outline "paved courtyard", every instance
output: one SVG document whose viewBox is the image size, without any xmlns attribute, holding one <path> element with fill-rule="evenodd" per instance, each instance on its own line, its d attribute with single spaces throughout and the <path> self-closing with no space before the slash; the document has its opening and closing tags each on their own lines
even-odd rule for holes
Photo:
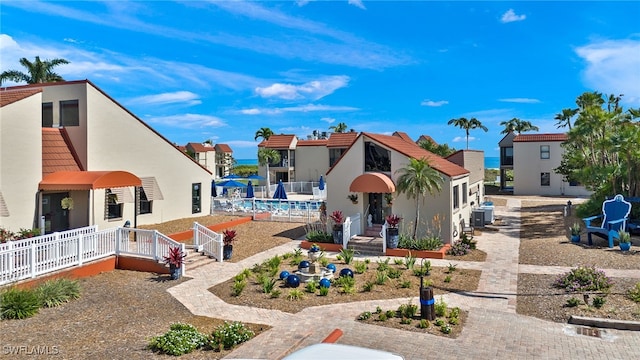
<svg viewBox="0 0 640 360">
<path fill-rule="evenodd" d="M 462 334 L 455 339 L 358 323 L 355 319 L 362 311 L 380 306 L 384 308 L 394 308 L 410 300 L 418 304 L 418 291 L 415 298 L 340 304 L 310 308 L 295 314 L 257 308 L 250 308 L 226 304 L 211 293 L 207 289 L 234 276 L 240 271 L 275 255 L 290 251 L 298 247 L 294 241 L 236 263 L 212 263 L 187 271 L 191 280 L 169 289 L 170 293 L 196 315 L 271 325 L 272 329 L 263 333 L 230 354 L 226 359 L 279 359 L 293 350 L 320 342 L 335 328 L 339 328 L 345 333 L 337 342 L 388 351 L 401 355 L 407 360 L 433 358 L 446 359 L 461 358 L 486 359 L 640 359 L 640 332 L 612 330 L 604 330 L 601 338 L 576 334 L 576 326 L 546 321 L 516 314 L 517 273 L 558 274 L 570 269 L 561 267 L 546 267 L 518 264 L 520 220 L 520 199 L 509 198 L 506 206 L 496 206 L 494 213 L 504 221 L 499 232 L 490 232 L 476 237 L 479 248 L 487 253 L 486 263 L 430 259 L 433 266 L 447 266 L 450 262 L 460 268 L 483 270 L 478 290 L 470 295 L 450 294 L 444 297 L 449 306 L 457 306 L 470 312 Z M 640 270 L 604 270 L 611 276 L 640 278 Z"/>
</svg>

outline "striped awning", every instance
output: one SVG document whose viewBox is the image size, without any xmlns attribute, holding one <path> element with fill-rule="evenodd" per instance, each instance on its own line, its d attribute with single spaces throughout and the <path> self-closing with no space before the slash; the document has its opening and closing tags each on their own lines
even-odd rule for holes
<svg viewBox="0 0 640 360">
<path fill-rule="evenodd" d="M 148 201 L 157 200 L 164 200 L 163 195 L 155 177 L 142 177 L 141 179 L 143 188 Z"/>
</svg>

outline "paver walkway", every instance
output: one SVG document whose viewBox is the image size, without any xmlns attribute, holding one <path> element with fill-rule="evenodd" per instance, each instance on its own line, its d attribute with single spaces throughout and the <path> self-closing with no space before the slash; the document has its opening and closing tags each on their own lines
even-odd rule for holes
<svg viewBox="0 0 640 360">
<path fill-rule="evenodd" d="M 195 314 L 237 321 L 267 324 L 273 327 L 228 355 L 227 359 L 278 359 L 292 350 L 319 342 L 335 328 L 340 328 L 344 333 L 338 343 L 368 347 L 398 353 L 408 360 L 436 357 L 440 359 L 466 358 L 481 359 L 600 359 L 640 359 L 640 332 L 605 330 L 602 339 L 576 334 L 576 327 L 515 314 L 518 272 L 556 274 L 564 272 L 569 268 L 519 265 L 520 199 L 509 198 L 506 206 L 496 206 L 495 214 L 503 219 L 500 232 L 488 232 L 477 237 L 479 248 L 487 253 L 486 263 L 430 259 L 433 266 L 446 266 L 451 263 L 463 268 L 482 270 L 478 290 L 471 295 L 451 294 L 444 296 L 446 303 L 469 311 L 469 317 L 461 335 L 455 339 L 359 323 L 353 319 L 365 309 L 377 307 L 394 308 L 410 299 L 402 299 L 340 304 L 308 308 L 296 314 L 226 304 L 207 290 L 211 286 L 227 280 L 243 269 L 276 255 L 294 250 L 298 243 L 292 242 L 235 263 L 213 263 L 189 271 L 190 280 L 167 290 Z M 610 270 L 608 275 L 640 278 L 640 270 Z"/>
</svg>

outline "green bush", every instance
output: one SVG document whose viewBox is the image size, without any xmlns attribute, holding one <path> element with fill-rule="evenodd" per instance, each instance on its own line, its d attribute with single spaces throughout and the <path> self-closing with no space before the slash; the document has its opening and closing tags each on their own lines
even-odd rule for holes
<svg viewBox="0 0 640 360">
<path fill-rule="evenodd" d="M 353 259 L 355 254 L 355 251 L 352 249 L 345 249 L 343 248 L 340 252 L 340 256 L 345 263 L 345 264 L 349 265 Z"/>
<path fill-rule="evenodd" d="M 569 292 L 576 292 L 593 291 L 608 292 L 614 283 L 607 277 L 603 271 L 595 269 L 593 266 L 580 266 L 558 277 L 554 283 L 554 287 L 562 288 Z"/>
<path fill-rule="evenodd" d="M 595 296 L 593 299 L 593 306 L 599 309 L 600 308 L 606 303 L 606 299 L 603 297 L 599 296 Z"/>
<path fill-rule="evenodd" d="M 575 307 L 579 305 L 580 304 L 580 300 L 574 297 L 572 297 L 566 301 L 566 306 L 569 307 Z"/>
<path fill-rule="evenodd" d="M 367 281 L 363 286 L 363 291 L 366 292 L 370 292 L 374 289 L 375 285 L 375 283 L 371 281 Z"/>
<path fill-rule="evenodd" d="M 440 249 L 443 245 L 441 238 L 438 236 L 429 236 L 419 239 L 413 239 L 408 236 L 399 235 L 399 241 L 398 248 L 413 250 L 436 250 Z"/>
<path fill-rule="evenodd" d="M 367 268 L 367 264 L 361 261 L 358 261 L 354 262 L 354 268 L 356 273 L 358 274 L 362 274 L 366 272 Z"/>
<path fill-rule="evenodd" d="M 243 324 L 239 322 L 234 322 L 230 323 L 225 321 L 225 323 L 214 330 L 209 341 L 209 346 L 213 349 L 223 350 L 224 349 L 229 350 L 236 346 L 249 340 L 255 336 L 254 332 L 248 328 Z"/>
<path fill-rule="evenodd" d="M 633 301 L 637 303 L 640 303 L 640 282 L 636 283 L 634 288 L 630 289 L 627 294 L 628 298 Z"/>
<path fill-rule="evenodd" d="M 78 298 L 80 297 L 80 289 L 78 281 L 71 280 L 63 278 L 47 281 L 39 286 L 36 290 L 36 294 L 40 300 L 41 306 L 46 307 L 54 307 Z"/>
<path fill-rule="evenodd" d="M 360 320 L 367 320 L 371 318 L 372 314 L 371 312 L 367 311 L 362 313 L 361 313 L 359 317 L 357 318 Z"/>
<path fill-rule="evenodd" d="M 395 268 L 389 268 L 387 271 L 387 276 L 392 279 L 397 279 L 401 277 L 403 272 L 402 271 L 402 270 Z"/>
<path fill-rule="evenodd" d="M 446 303 L 443 299 L 443 297 L 439 297 L 441 298 L 434 304 L 435 315 L 441 317 L 446 315 L 447 308 L 447 304 Z"/>
<path fill-rule="evenodd" d="M 235 280 L 233 286 L 232 291 L 232 295 L 238 297 L 236 296 L 240 296 L 240 295 L 246 286 L 247 284 L 246 280 L 240 280 L 242 281 Z"/>
<path fill-rule="evenodd" d="M 333 236 L 332 234 L 325 231 L 319 230 L 312 230 L 307 233 L 306 238 L 307 241 L 317 243 L 333 243 Z"/>
<path fill-rule="evenodd" d="M 24 319 L 32 316 L 38 313 L 41 303 L 36 291 L 28 289 L 9 288 L 0 295 L 0 319 Z"/>
<path fill-rule="evenodd" d="M 207 337 L 199 332 L 198 332 L 196 328 L 189 324 L 175 323 L 170 326 L 170 330 L 166 333 L 160 336 L 154 337 L 149 341 L 149 347 L 151 350 L 166 354 L 177 356 L 192 352 L 194 350 L 204 346 L 207 342 Z"/>
<path fill-rule="evenodd" d="M 431 323 L 425 319 L 421 319 L 417 326 L 417 327 L 421 329 L 425 329 L 429 327 L 430 327 Z"/>
</svg>

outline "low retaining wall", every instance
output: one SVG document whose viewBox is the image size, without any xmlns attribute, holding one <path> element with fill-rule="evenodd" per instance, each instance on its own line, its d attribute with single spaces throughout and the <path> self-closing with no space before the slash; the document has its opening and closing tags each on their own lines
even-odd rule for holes
<svg viewBox="0 0 640 360">
<path fill-rule="evenodd" d="M 444 259 L 447 251 L 450 247 L 450 244 L 445 244 L 442 248 L 436 251 L 426 251 L 403 249 L 398 248 L 394 249 L 386 249 L 386 256 L 404 257 L 409 255 L 409 253 L 417 258 L 423 258 Z"/>
<path fill-rule="evenodd" d="M 341 244 L 329 243 L 315 243 L 304 240 L 300 242 L 300 247 L 307 250 L 314 244 L 318 245 L 323 251 L 340 252 L 343 248 Z"/>
</svg>

